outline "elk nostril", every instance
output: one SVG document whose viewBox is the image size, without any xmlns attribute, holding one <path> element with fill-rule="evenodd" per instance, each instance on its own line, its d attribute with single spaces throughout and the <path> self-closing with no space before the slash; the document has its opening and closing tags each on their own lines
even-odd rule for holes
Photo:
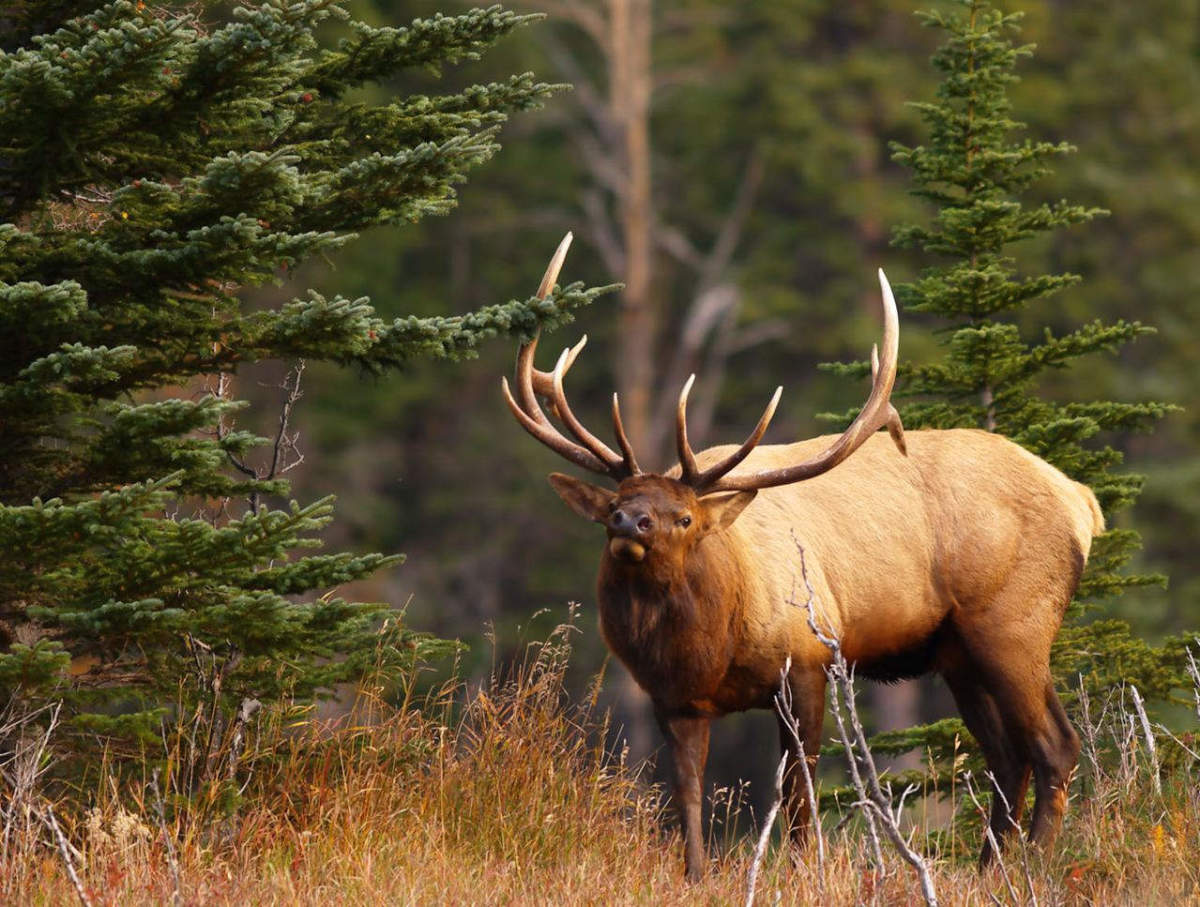
<svg viewBox="0 0 1200 907">
<path fill-rule="evenodd" d="M 648 531 L 652 525 L 651 519 L 647 516 L 642 516 L 637 522 L 637 527 L 639 531 L 644 532 Z"/>
<path fill-rule="evenodd" d="M 616 510 L 612 515 L 612 520 L 614 525 L 619 526 L 625 522 L 626 516 L 622 510 Z"/>
</svg>

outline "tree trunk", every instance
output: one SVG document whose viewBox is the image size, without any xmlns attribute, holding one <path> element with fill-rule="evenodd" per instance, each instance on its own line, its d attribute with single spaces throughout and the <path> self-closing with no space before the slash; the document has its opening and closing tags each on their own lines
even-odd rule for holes
<svg viewBox="0 0 1200 907">
<path fill-rule="evenodd" d="M 610 53 L 609 112 L 620 142 L 622 182 L 616 198 L 625 265 L 621 279 L 626 283 L 619 310 L 615 378 L 621 401 L 624 424 L 635 450 L 643 450 L 648 436 L 655 374 L 654 363 L 655 337 L 659 321 L 651 295 L 652 277 L 652 227 L 649 110 L 652 83 L 651 68 L 651 0 L 609 0 L 609 31 Z M 629 673 L 620 667 L 614 678 L 619 722 L 622 726 L 632 760 L 646 759 L 655 745 L 649 702 Z"/>
<path fill-rule="evenodd" d="M 624 290 L 619 314 L 616 380 L 621 399 L 625 425 L 636 450 L 647 440 L 655 373 L 654 364 L 655 341 L 659 321 L 652 297 L 652 219 L 649 108 L 652 84 L 651 65 L 651 0 L 609 0 L 610 47 L 611 51 L 609 109 L 621 142 L 624 184 L 617 200 L 625 257 Z"/>
</svg>

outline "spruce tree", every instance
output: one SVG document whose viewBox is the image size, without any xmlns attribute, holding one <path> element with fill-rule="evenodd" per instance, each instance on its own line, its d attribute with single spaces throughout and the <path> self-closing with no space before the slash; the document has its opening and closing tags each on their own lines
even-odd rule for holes
<svg viewBox="0 0 1200 907">
<path fill-rule="evenodd" d="M 382 622 L 390 606 L 343 599 L 335 589 L 399 561 L 380 554 L 312 553 L 333 510 L 330 499 L 288 505 L 278 457 L 288 455 L 288 411 L 299 389 L 292 371 L 278 434 L 270 443 L 236 427 L 228 377 L 256 362 L 332 361 L 376 374 L 396 370 L 414 357 L 466 358 L 487 336 L 522 335 L 561 323 L 597 293 L 574 284 L 544 300 L 513 301 L 462 315 L 382 320 L 367 300 L 306 293 L 272 310 L 246 304 L 241 289 L 284 279 L 300 262 L 339 248 L 368 226 L 404 224 L 452 208 L 458 182 L 497 151 L 497 130 L 511 113 L 537 107 L 554 89 L 527 74 L 458 91 L 366 102 L 360 89 L 406 71 L 471 60 L 530 19 L 496 7 L 381 29 L 353 20 L 337 0 L 253 3 L 205 18 L 209 6 L 28 0 L 5 11 L 0 81 L 0 702 L 61 700 L 67 738 L 129 755 L 160 744 L 165 723 L 208 715 L 210 740 L 227 733 L 258 703 L 314 696 L 377 665 L 396 666 L 446 650 L 449 644 Z"/>
<path fill-rule="evenodd" d="M 896 400 L 906 428 L 977 428 L 1002 433 L 1094 490 L 1108 520 L 1134 502 L 1143 477 L 1111 471 L 1122 462 L 1121 452 L 1096 440 L 1099 434 L 1145 430 L 1171 409 L 1165 403 L 1063 402 L 1049 397 L 1055 372 L 1090 354 L 1113 351 L 1153 330 L 1135 321 L 1092 322 L 1067 332 L 1030 331 L 1030 323 L 1058 320 L 1031 310 L 1081 280 L 1075 273 L 1029 274 L 1012 255 L 1020 242 L 1089 221 L 1107 212 L 1063 201 L 1035 203 L 1026 201 L 1053 159 L 1076 151 L 1071 145 L 1012 138 L 1024 125 L 1012 118 L 1008 89 L 1016 80 L 1015 65 L 1033 49 L 1011 43 L 1021 15 L 1001 13 L 984 0 L 951 0 L 954 10 L 918 13 L 924 25 L 943 31 L 946 38 L 931 60 L 943 77 L 935 101 L 914 104 L 929 133 L 929 144 L 912 147 L 893 142 L 894 158 L 912 171 L 913 194 L 935 206 L 932 223 L 902 225 L 893 232 L 893 244 L 917 249 L 937 262 L 924 268 L 916 281 L 894 287 L 906 312 L 922 313 L 936 329 L 944 352 L 940 359 L 927 363 L 901 362 Z M 1128 681 L 1152 698 L 1167 699 L 1186 684 L 1186 634 L 1157 648 L 1134 636 L 1125 620 L 1098 619 L 1096 601 L 1133 587 L 1163 582 L 1163 577 L 1122 571 L 1140 543 L 1135 530 L 1111 527 L 1095 540 L 1074 605 L 1054 647 L 1053 667 L 1065 699 L 1072 701 L 1080 681 L 1098 702 Z M 960 718 L 950 718 L 931 724 L 876 735 L 871 744 L 876 754 L 897 755 L 917 749 L 931 772 L 911 770 L 904 779 L 947 790 L 965 755 L 979 772 L 984 767 Z M 861 375 L 870 367 L 865 363 L 833 366 L 836 372 Z"/>
<path fill-rule="evenodd" d="M 1111 528 L 1095 540 L 1076 602 L 1114 597 L 1127 588 L 1164 582 L 1164 577 L 1125 571 L 1140 542 L 1136 530 L 1111 527 L 1114 516 L 1134 503 L 1144 477 L 1115 470 L 1123 454 L 1097 437 L 1148 429 L 1171 409 L 1159 402 L 1061 401 L 1052 398 L 1054 373 L 1093 353 L 1112 352 L 1153 330 L 1137 321 L 1091 322 L 1068 331 L 1030 330 L 1032 324 L 1063 320 L 1033 311 L 1081 279 L 1072 273 L 1031 274 L 1012 256 L 1022 242 L 1087 222 L 1108 212 L 1063 201 L 1031 203 L 1027 200 L 1053 159 L 1075 152 L 1071 144 L 1013 138 L 1024 126 L 1013 118 L 1007 89 L 1018 79 L 1013 70 L 1034 48 L 1012 44 L 1021 14 L 1004 14 L 983 0 L 953 0 L 954 10 L 919 13 L 924 25 L 943 31 L 946 39 L 931 60 L 943 77 L 935 101 L 914 104 L 929 132 L 929 144 L 913 147 L 893 144 L 894 159 L 912 171 L 913 193 L 935 206 L 931 224 L 898 226 L 893 244 L 917 249 L 935 260 L 913 283 L 897 286 L 897 295 L 908 312 L 928 313 L 940 334 L 945 355 L 933 363 L 902 365 L 902 414 L 907 428 L 975 427 L 1002 433 L 1094 490 Z M 1075 685 L 1080 674 L 1092 690 L 1106 692 L 1123 681 L 1134 681 L 1151 694 L 1164 697 L 1182 680 L 1182 638 L 1158 651 L 1132 635 L 1124 621 L 1082 619 L 1086 608 L 1077 602 L 1056 646 L 1055 667 L 1062 686 Z"/>
</svg>

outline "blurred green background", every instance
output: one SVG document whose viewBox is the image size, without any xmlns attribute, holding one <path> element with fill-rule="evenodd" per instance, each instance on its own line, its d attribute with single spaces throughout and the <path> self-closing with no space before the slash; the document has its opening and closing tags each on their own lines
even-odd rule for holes
<svg viewBox="0 0 1200 907">
<path fill-rule="evenodd" d="M 817 370 L 822 361 L 862 358 L 878 333 L 876 266 L 903 283 L 933 262 L 888 246 L 893 225 L 929 217 L 925 204 L 909 195 L 909 174 L 891 161 L 888 141 L 918 144 L 926 139 L 909 101 L 930 100 L 938 78 L 927 62 L 937 36 L 920 27 L 909 2 L 801 0 L 738 3 L 562 0 L 513 6 L 550 15 L 476 62 L 445 74 L 451 85 L 482 83 L 527 70 L 577 87 L 505 128 L 502 153 L 463 187 L 457 212 L 415 226 L 375 231 L 323 266 L 309 266 L 263 301 L 291 298 L 297 287 L 371 298 L 381 315 L 455 313 L 532 293 L 551 252 L 568 228 L 577 236 L 560 281 L 629 282 L 629 267 L 645 268 L 642 300 L 655 327 L 650 345 L 639 352 L 622 332 L 622 294 L 603 297 L 575 325 L 543 341 L 541 368 L 585 332 L 591 342 L 570 376 L 572 407 L 594 431 L 606 437 L 608 395 L 649 368 L 648 419 L 637 448 L 645 466 L 669 466 L 659 410 L 693 367 L 702 377 L 693 405 L 693 444 L 741 441 L 777 383 L 786 393 L 766 441 L 785 441 L 830 430 L 816 415 L 857 405 L 866 386 Z M 1104 607 L 1150 638 L 1200 623 L 1200 561 L 1191 550 L 1200 522 L 1200 420 L 1190 401 L 1200 387 L 1200 1 L 1154 0 L 1138 4 L 1058 1 L 1002 4 L 1026 13 L 1020 40 L 1037 45 L 1010 95 L 1031 139 L 1068 140 L 1080 148 L 1037 185 L 1029 202 L 1061 199 L 1110 209 L 1110 216 L 1017 249 L 1022 272 L 1077 271 L 1084 281 L 1027 315 L 1026 330 L 1065 329 L 1096 318 L 1142 320 L 1160 332 L 1053 378 L 1043 392 L 1059 400 L 1162 400 L 1184 407 L 1148 436 L 1103 438 L 1126 453 L 1126 468 L 1149 476 L 1143 497 L 1117 524 L 1141 531 L 1146 545 L 1136 570 L 1168 574 L 1169 587 L 1136 590 Z M 477 674 L 520 646 L 520 632 L 542 608 L 557 622 L 575 600 L 583 612 L 574 668 L 582 684 L 606 658 L 595 624 L 593 582 L 602 531 L 568 513 L 544 480 L 564 464 L 517 427 L 499 395 L 499 375 L 511 373 L 516 348 L 495 341 L 471 364 L 421 364 L 397 380 L 310 367 L 297 415 L 307 460 L 289 475 L 298 499 L 338 494 L 334 548 L 406 552 L 408 561 L 356 593 L 407 606 L 409 624 L 470 643 L 465 670 Z M 773 720 L 732 722 L 715 737 L 714 776 L 731 784 L 748 760 L 773 765 Z M 635 758 L 658 744 L 615 663 L 604 685 Z M 949 711 L 937 696 L 914 693 L 874 701 L 880 726 Z M 356 4 L 355 13 L 377 24 L 401 24 L 455 5 L 377 0 Z M 902 316 L 902 357 L 931 356 L 939 338 L 919 315 Z M 269 434 L 272 390 L 266 375 L 244 375 L 237 391 L 258 401 L 264 424 L 247 426 Z M 640 55 L 612 23 L 622 15 L 649 22 L 648 53 Z M 419 75 L 383 90 L 407 94 L 445 90 Z M 626 138 L 643 127 L 645 146 L 632 154 Z M 744 748 L 762 744 L 763 759 L 746 760 Z M 499 652 L 483 639 L 493 626 Z M 638 181 L 638 153 L 649 179 Z"/>
</svg>

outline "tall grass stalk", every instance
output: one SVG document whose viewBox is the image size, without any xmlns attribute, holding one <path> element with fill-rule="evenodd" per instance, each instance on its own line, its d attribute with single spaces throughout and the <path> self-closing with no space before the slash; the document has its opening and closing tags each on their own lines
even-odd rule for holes
<svg viewBox="0 0 1200 907">
<path fill-rule="evenodd" d="M 72 864 L 85 897 L 95 905 L 188 904 L 502 904 L 723 904 L 744 902 L 755 842 L 731 838 L 702 881 L 691 887 L 683 881 L 681 849 L 661 792 L 603 742 L 606 719 L 591 696 L 580 705 L 566 696 L 564 681 L 573 629 L 568 623 L 482 682 L 450 684 L 419 698 L 412 678 L 364 691 L 352 714 L 331 723 L 284 711 L 262 716 L 239 764 L 244 790 L 232 813 L 185 808 L 171 788 L 162 790 L 163 816 L 148 785 L 109 776 L 70 799 L 19 782 L 9 760 L 0 776 L 0 817 L 5 823 L 0 863 L 0 903 L 60 905 L 80 900 L 69 875 Z M 1119 695 L 1074 717 L 1087 744 L 1083 773 L 1054 855 L 1010 848 L 1002 865 L 979 874 L 973 858 L 983 833 L 971 810 L 976 781 L 960 777 L 956 789 L 966 806 L 907 829 L 906 840 L 924 858 L 941 904 L 1063 905 L 1145 903 L 1200 904 L 1200 746 L 1193 731 L 1157 735 L 1161 796 L 1156 791 L 1136 718 Z M 827 825 L 823 872 L 813 847 L 795 855 L 789 846 L 767 846 L 755 881 L 759 902 L 767 904 L 893 905 L 920 898 L 913 878 L 891 854 L 880 872 L 860 821 Z M 52 806 L 72 856 L 68 865 L 39 815 Z M 725 828 L 745 802 L 740 794 L 719 804 Z M 53 737 L 38 758 L 43 767 L 53 755 Z M 773 752 L 746 756 L 774 762 Z"/>
</svg>

